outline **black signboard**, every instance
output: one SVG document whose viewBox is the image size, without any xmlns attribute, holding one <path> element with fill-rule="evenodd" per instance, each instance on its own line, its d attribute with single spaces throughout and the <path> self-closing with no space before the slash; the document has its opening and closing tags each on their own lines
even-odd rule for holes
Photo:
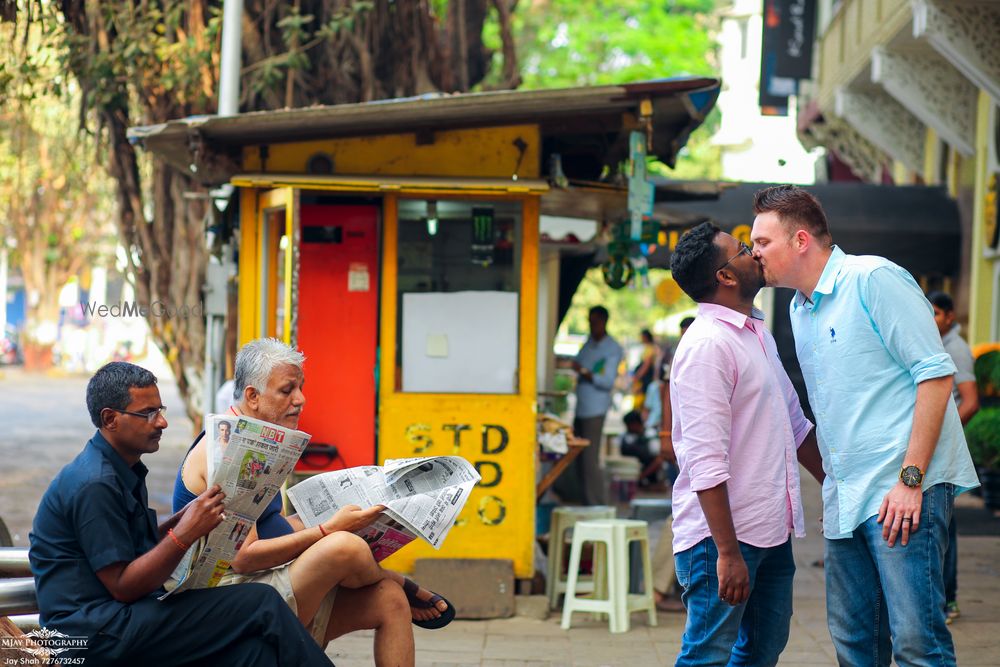
<svg viewBox="0 0 1000 667">
<path fill-rule="evenodd" d="M 764 0 L 764 7 L 759 104 L 764 115 L 787 115 L 788 97 L 797 93 L 798 80 L 810 78 L 811 72 L 813 44 L 815 33 L 815 0 Z"/>
</svg>

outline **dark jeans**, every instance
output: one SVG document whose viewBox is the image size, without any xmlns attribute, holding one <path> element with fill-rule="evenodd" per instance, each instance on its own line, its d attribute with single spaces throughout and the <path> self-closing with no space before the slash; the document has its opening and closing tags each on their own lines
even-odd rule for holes
<svg viewBox="0 0 1000 667">
<path fill-rule="evenodd" d="M 957 545 L 957 529 L 956 520 L 953 513 L 949 526 L 948 533 L 948 545 L 944 562 L 944 581 L 945 601 L 947 603 L 957 602 L 957 562 L 958 558 Z"/>
<path fill-rule="evenodd" d="M 739 543 L 740 549 L 750 577 L 750 597 L 742 604 L 733 606 L 719 599 L 717 569 L 718 551 L 712 538 L 706 538 L 694 546 L 675 555 L 677 578 L 683 588 L 682 599 L 687 610 L 687 619 L 676 667 L 740 666 L 751 667 L 774 667 L 787 643 L 792 612 L 794 563 L 790 539 L 780 546 L 764 548 Z"/>
<path fill-rule="evenodd" d="M 232 666 L 329 665 L 333 664 L 274 588 L 263 584 L 247 583 L 228 587 L 188 591 L 161 601 L 147 597 L 130 605 L 89 641 L 86 649 L 78 652 L 87 666 L 112 665 L 154 667 L 181 665 Z"/>
<path fill-rule="evenodd" d="M 603 472 L 600 466 L 600 453 L 605 415 L 595 417 L 579 418 L 574 420 L 573 430 L 576 436 L 590 440 L 590 445 L 585 448 L 555 483 L 554 490 L 564 501 L 586 505 L 607 505 L 607 490 Z"/>
</svg>

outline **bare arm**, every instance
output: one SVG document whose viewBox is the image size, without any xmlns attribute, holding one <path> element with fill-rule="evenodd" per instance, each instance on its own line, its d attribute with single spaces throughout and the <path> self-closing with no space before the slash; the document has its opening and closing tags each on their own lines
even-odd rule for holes
<svg viewBox="0 0 1000 667">
<path fill-rule="evenodd" d="M 924 380 L 917 385 L 913 424 L 908 447 L 902 466 L 916 466 L 925 473 L 933 455 L 940 435 L 945 412 L 952 387 L 953 375 Z M 917 530 L 919 526 L 923 490 L 920 486 L 913 488 L 907 487 L 900 479 L 883 500 L 877 520 L 883 524 L 883 537 L 892 548 L 898 533 L 902 532 L 901 543 L 905 546 L 908 542 L 910 532 Z"/>
<path fill-rule="evenodd" d="M 980 404 L 976 382 L 972 381 L 960 383 L 957 386 L 961 401 L 958 410 L 962 425 L 965 426 L 980 409 Z"/>
<path fill-rule="evenodd" d="M 719 581 L 719 598 L 733 605 L 738 605 L 746 601 L 749 595 L 749 574 L 739 547 L 731 514 L 726 482 L 696 493 L 718 551 L 717 574 Z"/>
<path fill-rule="evenodd" d="M 822 464 L 822 458 L 819 450 L 814 427 L 802 442 L 797 451 L 797 457 L 801 465 L 822 485 L 825 479 L 825 474 Z"/>
<path fill-rule="evenodd" d="M 289 522 L 296 532 L 279 537 L 264 539 L 260 539 L 254 526 L 230 566 L 235 572 L 243 574 L 262 570 L 284 564 L 296 558 L 326 535 L 340 531 L 354 532 L 372 523 L 384 508 L 381 504 L 365 509 L 352 505 L 342 508 L 328 520 L 322 524 L 322 532 L 318 527 L 306 528 L 296 516 Z"/>
<path fill-rule="evenodd" d="M 97 576 L 115 600 L 125 603 L 131 603 L 158 589 L 169 577 L 186 552 L 169 536 L 160 541 L 154 548 L 133 561 L 114 563 L 96 572 Z M 194 500 L 182 512 L 173 533 L 176 539 L 188 546 L 209 532 L 222 521 L 224 495 L 219 486 L 214 486 Z"/>
</svg>

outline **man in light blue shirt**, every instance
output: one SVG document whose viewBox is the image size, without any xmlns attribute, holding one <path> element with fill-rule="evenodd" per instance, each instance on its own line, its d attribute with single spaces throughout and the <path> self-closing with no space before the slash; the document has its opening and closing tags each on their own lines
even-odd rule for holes
<svg viewBox="0 0 1000 667">
<path fill-rule="evenodd" d="M 599 459 L 604 420 L 611 403 L 611 394 L 623 353 L 621 346 L 607 333 L 608 311 L 602 306 L 595 306 L 589 310 L 590 335 L 573 362 L 573 369 L 577 372 L 576 403 L 574 423 L 574 434 L 591 442 L 556 483 L 555 490 L 563 500 L 580 502 L 586 505 L 606 505 L 607 491 Z"/>
<path fill-rule="evenodd" d="M 828 623 L 840 665 L 888 665 L 893 657 L 900 666 L 955 665 L 954 647 L 944 616 L 943 562 L 955 494 L 979 485 L 951 393 L 955 368 L 938 335 L 931 308 L 916 282 L 904 269 L 881 257 L 848 255 L 833 244 L 823 209 L 813 196 L 796 186 L 778 186 L 755 193 L 752 238 L 768 284 L 796 288 L 789 312 L 798 356 L 816 422 L 826 478 L 823 489 Z"/>
</svg>

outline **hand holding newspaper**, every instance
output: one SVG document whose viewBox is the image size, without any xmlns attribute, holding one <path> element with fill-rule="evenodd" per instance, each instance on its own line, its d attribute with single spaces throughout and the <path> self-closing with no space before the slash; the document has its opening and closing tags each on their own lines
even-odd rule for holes
<svg viewBox="0 0 1000 667">
<path fill-rule="evenodd" d="M 310 477 L 288 490 L 288 496 L 300 519 L 308 528 L 327 521 L 339 510 L 348 505 L 357 505 L 363 508 L 381 505 L 386 508 L 376 521 L 356 533 L 368 542 L 377 561 L 381 561 L 419 536 L 437 549 L 441 545 L 462 509 L 472 489 L 482 479 L 472 465 L 463 458 L 454 456 L 388 459 L 383 466 L 365 466 L 329 472 Z"/>
<path fill-rule="evenodd" d="M 340 509 L 350 504 L 368 508 L 379 504 L 386 508 L 374 522 L 355 532 L 370 544 L 375 558 L 380 561 L 419 536 L 439 548 L 480 477 L 471 464 L 457 456 L 387 460 L 385 466 L 364 466 L 314 475 L 290 489 L 287 493 L 305 526 L 311 527 L 328 520 Z M 208 415 L 205 420 L 207 447 L 207 487 L 218 484 L 226 495 L 224 521 L 190 548 L 171 576 L 175 586 L 160 599 L 185 590 L 217 586 L 255 523 L 279 491 L 309 442 L 310 434 L 244 416 Z"/>
<path fill-rule="evenodd" d="M 170 577 L 177 585 L 163 597 L 190 589 L 214 587 L 228 570 L 231 562 L 257 520 L 273 499 L 305 449 L 311 435 L 245 416 L 211 414 L 205 418 L 205 437 L 209 439 L 207 449 L 207 488 L 219 483 L 225 495 L 225 520 L 190 548 Z"/>
</svg>

